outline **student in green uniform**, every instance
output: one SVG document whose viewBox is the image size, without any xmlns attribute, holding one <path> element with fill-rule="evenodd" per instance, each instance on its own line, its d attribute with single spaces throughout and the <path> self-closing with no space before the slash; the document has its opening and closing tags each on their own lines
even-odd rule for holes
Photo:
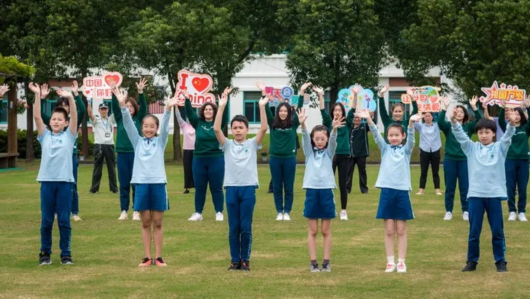
<svg viewBox="0 0 530 299">
<path fill-rule="evenodd" d="M 75 140 L 72 158 L 73 166 L 73 174 L 74 178 L 73 191 L 73 199 L 71 207 L 72 217 L 74 221 L 80 221 L 81 219 L 79 216 L 79 198 L 77 188 L 77 182 L 78 168 L 79 164 L 78 160 L 77 139 Z M 86 107 L 81 97 L 78 92 L 78 82 L 73 80 L 71 88 L 73 94 L 74 94 L 76 105 L 76 109 L 78 117 L 78 122 L 75 122 L 78 130 L 80 125 L 83 121 L 86 113 Z M 65 109 L 69 115 L 70 113 L 70 108 L 69 103 L 67 98 L 61 97 L 56 101 L 56 107 L 60 107 Z M 43 108 L 41 111 L 41 116 L 44 123 L 49 127 L 51 115 L 46 113 Z M 41 100 L 45 100 L 50 91 L 47 84 L 43 84 L 41 91 Z M 69 127 L 65 127 L 65 131 L 66 129 Z"/>
<path fill-rule="evenodd" d="M 127 220 L 130 203 L 130 190 L 132 189 L 132 197 L 134 205 L 135 187 L 130 183 L 132 178 L 134 162 L 134 148 L 128 136 L 123 123 L 123 119 L 120 110 L 120 105 L 118 100 L 114 94 L 112 96 L 112 109 L 118 129 L 116 141 L 117 163 L 118 176 L 120 195 L 120 206 L 121 214 L 118 220 Z M 133 122 L 139 134 L 141 135 L 142 120 L 147 114 L 147 102 L 143 90 L 147 85 L 147 79 L 141 79 L 137 84 L 138 98 L 139 106 L 134 98 L 128 97 L 126 101 L 126 105 L 132 117 Z M 140 212 L 134 211 L 133 216 L 133 220 L 140 221 Z"/>
<path fill-rule="evenodd" d="M 407 120 L 405 118 L 405 106 L 400 102 L 394 104 L 391 108 L 391 115 L 388 114 L 385 103 L 384 98 L 384 94 L 389 90 L 389 85 L 386 85 L 379 91 L 378 96 L 378 108 L 380 113 L 381 119 L 384 125 L 385 136 L 386 136 L 386 132 L 389 126 L 394 123 L 398 123 L 402 125 L 405 131 L 408 124 Z M 411 115 L 414 115 L 418 113 L 418 107 L 416 102 L 412 100 L 412 104 L 413 110 Z"/>
</svg>

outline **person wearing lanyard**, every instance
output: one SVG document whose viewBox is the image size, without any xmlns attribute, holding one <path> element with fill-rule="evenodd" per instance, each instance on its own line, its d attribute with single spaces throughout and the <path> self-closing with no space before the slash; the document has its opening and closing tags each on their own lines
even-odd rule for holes
<svg viewBox="0 0 530 299">
<path fill-rule="evenodd" d="M 420 163 L 421 167 L 420 186 L 417 195 L 423 195 L 426 183 L 429 164 L 431 164 L 433 176 L 433 181 L 435 189 L 436 195 L 442 195 L 440 188 L 439 168 L 440 162 L 440 156 L 441 140 L 439 127 L 433 123 L 433 116 L 431 112 L 423 112 L 423 123 L 418 122 L 414 123 L 414 127 L 420 134 Z"/>
<path fill-rule="evenodd" d="M 93 155 L 95 159 L 92 180 L 92 184 L 89 192 L 93 194 L 99 192 L 99 190 L 102 174 L 103 163 L 106 162 L 108 174 L 110 191 L 116 194 L 118 191 L 115 166 L 116 168 L 116 160 L 114 152 L 114 137 L 113 130 L 116 123 L 113 115 L 108 116 L 109 108 L 104 102 L 100 104 L 98 109 L 99 115 L 94 115 L 92 109 L 90 100 L 87 106 L 88 115 L 91 120 L 93 129 L 95 143 L 94 146 Z"/>
</svg>

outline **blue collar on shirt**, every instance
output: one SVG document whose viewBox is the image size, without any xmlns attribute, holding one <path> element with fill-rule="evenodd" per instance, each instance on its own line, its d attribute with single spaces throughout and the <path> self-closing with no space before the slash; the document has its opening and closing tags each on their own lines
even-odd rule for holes
<svg viewBox="0 0 530 299">
<path fill-rule="evenodd" d="M 395 150 L 398 149 L 402 148 L 403 146 L 404 145 L 399 145 L 393 146 L 395 145 L 390 145 L 391 148 Z"/>
<path fill-rule="evenodd" d="M 147 141 L 148 144 L 153 141 L 153 139 L 154 137 L 151 138 L 143 137 L 144 141 Z"/>
<path fill-rule="evenodd" d="M 313 151 L 318 154 L 322 154 L 325 150 L 327 148 L 319 149 L 316 147 L 315 148 L 314 146 Z"/>
</svg>

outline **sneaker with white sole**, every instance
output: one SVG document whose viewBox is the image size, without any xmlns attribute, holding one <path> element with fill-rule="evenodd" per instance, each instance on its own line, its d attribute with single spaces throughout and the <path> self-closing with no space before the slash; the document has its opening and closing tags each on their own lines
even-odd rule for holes
<svg viewBox="0 0 530 299">
<path fill-rule="evenodd" d="M 463 212 L 463 216 L 462 216 L 464 221 L 469 221 L 469 213 L 467 212 Z"/>
<path fill-rule="evenodd" d="M 346 210 L 342 210 L 340 214 L 340 220 L 348 220 L 348 219 L 347 211 Z"/>
<path fill-rule="evenodd" d="M 127 211 L 123 210 L 121 213 L 119 218 L 117 219 L 120 220 L 127 220 L 128 218 L 128 216 Z"/>
<path fill-rule="evenodd" d="M 202 221 L 203 219 L 202 214 L 194 212 L 188 220 L 189 221 Z"/>
<path fill-rule="evenodd" d="M 396 264 L 394 264 L 388 263 L 385 270 L 386 273 L 390 273 L 395 271 L 396 269 Z"/>
<path fill-rule="evenodd" d="M 452 213 L 450 212 L 446 212 L 445 217 L 444 215 L 444 220 L 449 221 L 447 220 L 452 220 Z"/>
<path fill-rule="evenodd" d="M 73 213 L 72 218 L 74 221 L 82 221 L 82 219 L 78 216 L 80 215 L 74 214 Z"/>
<path fill-rule="evenodd" d="M 517 218 L 516 212 L 510 212 L 509 214 L 508 221 L 516 221 L 516 216 Z"/>
<path fill-rule="evenodd" d="M 405 263 L 401 262 L 399 262 L 397 266 L 397 272 L 400 273 L 405 273 L 407 272 L 407 268 Z"/>
<path fill-rule="evenodd" d="M 141 220 L 140 215 L 141 214 L 137 211 L 135 211 L 133 212 L 133 216 L 132 220 L 135 221 L 139 221 Z"/>
<path fill-rule="evenodd" d="M 285 213 L 283 216 L 283 220 L 286 221 L 290 221 L 291 219 L 289 213 Z"/>
<path fill-rule="evenodd" d="M 216 213 L 216 219 L 214 220 L 219 221 L 224 221 L 224 217 L 223 213 L 219 212 Z"/>
<path fill-rule="evenodd" d="M 278 221 L 282 221 L 284 216 L 283 217 L 283 213 L 278 213 L 276 220 Z"/>
<path fill-rule="evenodd" d="M 525 215 L 525 213 L 519 213 L 518 216 L 519 221 L 526 222 L 528 221 Z"/>
</svg>

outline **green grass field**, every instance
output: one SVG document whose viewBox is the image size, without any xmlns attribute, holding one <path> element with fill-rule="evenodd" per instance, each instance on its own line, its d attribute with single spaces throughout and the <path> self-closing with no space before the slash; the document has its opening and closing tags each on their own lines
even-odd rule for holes
<svg viewBox="0 0 530 299">
<path fill-rule="evenodd" d="M 369 195 L 360 195 L 356 188 L 349 197 L 349 221 L 334 220 L 332 225 L 333 245 L 331 273 L 310 273 L 307 246 L 307 221 L 302 217 L 304 192 L 301 188 L 304 166 L 297 167 L 294 205 L 291 222 L 277 222 L 272 195 L 266 193 L 265 186 L 258 190 L 253 226 L 251 273 L 229 272 L 228 223 L 214 221 L 213 203 L 208 195 L 203 221 L 196 223 L 186 221 L 193 211 L 194 193 L 183 195 L 183 166 L 166 163 L 171 210 L 165 214 L 164 225 L 165 235 L 163 255 L 169 266 L 165 268 L 150 267 L 146 269 L 137 266 L 143 256 L 139 222 L 117 220 L 120 212 L 118 196 L 108 193 L 105 174 L 100 194 L 88 194 L 92 165 L 81 165 L 79 169 L 79 191 L 82 222 L 72 222 L 72 248 L 75 265 L 62 267 L 59 262 L 58 229 L 54 226 L 53 265 L 46 267 L 37 266 L 40 241 L 39 184 L 35 181 L 39 164 L 21 164 L 22 170 L 0 172 L 0 245 L 2 260 L 0 267 L 0 298 L 111 297 L 149 298 L 182 297 L 251 297 L 255 298 L 278 297 L 357 297 L 367 298 L 454 297 L 478 298 L 491 297 L 528 297 L 530 293 L 530 237 L 530 223 L 504 222 L 507 247 L 508 273 L 496 274 L 491 248 L 491 235 L 486 221 L 482 236 L 482 255 L 477 271 L 473 273 L 460 272 L 466 261 L 468 227 L 459 214 L 460 203 L 456 203 L 454 221 L 443 221 L 444 208 L 443 197 L 433 195 L 432 182 L 428 183 L 426 196 L 411 195 L 416 218 L 408 223 L 408 274 L 384 273 L 386 262 L 383 239 L 383 222 L 375 219 L 379 190 L 371 187 Z M 268 166 L 259 166 L 260 185 L 267 186 L 270 177 Z M 369 185 L 374 186 L 379 166 L 369 166 Z M 412 166 L 413 187 L 417 187 L 420 167 Z M 319 264 L 322 258 L 322 240 L 319 236 Z"/>
</svg>

